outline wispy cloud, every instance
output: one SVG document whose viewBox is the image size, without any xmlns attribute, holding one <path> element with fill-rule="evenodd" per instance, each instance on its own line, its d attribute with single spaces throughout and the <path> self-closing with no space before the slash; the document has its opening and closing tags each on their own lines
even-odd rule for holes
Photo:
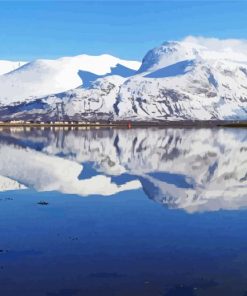
<svg viewBox="0 0 247 296">
<path fill-rule="evenodd" d="M 209 38 L 198 36 L 188 36 L 183 39 L 183 41 L 189 42 L 197 44 L 205 47 L 211 50 L 216 51 L 238 52 L 239 53 L 247 54 L 247 40 L 243 39 L 227 39 Z"/>
</svg>

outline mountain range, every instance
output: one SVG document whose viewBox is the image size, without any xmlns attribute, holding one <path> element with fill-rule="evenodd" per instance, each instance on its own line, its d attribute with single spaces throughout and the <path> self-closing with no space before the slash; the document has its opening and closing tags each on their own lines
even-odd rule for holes
<svg viewBox="0 0 247 296">
<path fill-rule="evenodd" d="M 0 120 L 68 121 L 73 120 L 79 121 L 112 120 L 154 121 L 201 120 L 247 120 L 247 53 L 223 47 L 216 50 L 192 41 L 185 40 L 165 42 L 160 46 L 149 51 L 144 57 L 141 63 L 137 61 L 127 61 L 108 55 L 94 56 L 84 55 L 60 58 L 55 60 L 37 60 L 30 62 L 12 62 L 0 61 Z"/>
</svg>

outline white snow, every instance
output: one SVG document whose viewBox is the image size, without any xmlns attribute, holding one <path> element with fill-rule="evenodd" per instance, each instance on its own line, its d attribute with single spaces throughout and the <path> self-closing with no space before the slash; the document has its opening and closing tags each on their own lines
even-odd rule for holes
<svg viewBox="0 0 247 296">
<path fill-rule="evenodd" d="M 0 60 L 0 75 L 2 75 L 15 70 L 20 67 L 26 64 L 28 62 L 18 61 L 12 61 Z"/>
<path fill-rule="evenodd" d="M 135 70 L 139 68 L 140 64 L 139 62 L 122 60 L 109 55 L 94 56 L 84 55 L 72 57 L 66 57 L 55 60 L 38 60 L 28 63 L 21 67 L 0 77 L 0 87 L 1 91 L 0 96 L 0 104 L 6 105 L 15 102 L 21 102 L 34 97 L 39 97 L 61 92 L 79 87 L 83 84 L 82 78 L 80 76 L 80 71 L 89 72 L 99 76 L 110 73 L 117 65 L 121 65 L 130 69 Z"/>
<path fill-rule="evenodd" d="M 27 64 L 10 73 L 0 76 L 0 105 L 18 104 L 18 102 L 33 101 L 38 97 L 42 98 L 42 107 L 34 105 L 32 109 L 24 109 L 18 113 L 6 114 L 11 118 L 22 117 L 26 118 L 30 115 L 35 115 L 42 120 L 42 116 L 57 116 L 55 111 L 57 102 L 63 103 L 64 115 L 84 120 L 85 116 L 94 120 L 98 118 L 121 120 L 125 119 L 136 120 L 228 120 L 232 119 L 242 120 L 247 118 L 247 60 L 246 43 L 233 41 L 208 41 L 188 38 L 182 41 L 165 42 L 160 46 L 149 51 L 144 58 L 140 68 L 140 62 L 126 61 L 107 55 L 94 57 L 85 55 L 55 60 L 38 60 Z"/>
</svg>

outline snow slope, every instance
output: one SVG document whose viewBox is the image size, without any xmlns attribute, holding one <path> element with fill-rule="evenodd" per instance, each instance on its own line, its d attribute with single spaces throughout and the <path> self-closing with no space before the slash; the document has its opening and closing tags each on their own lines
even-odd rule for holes
<svg viewBox="0 0 247 296">
<path fill-rule="evenodd" d="M 12 61 L 0 60 L 0 75 L 2 75 L 15 70 L 20 67 L 26 64 L 28 62 L 16 61 L 18 62 Z"/>
<path fill-rule="evenodd" d="M 149 120 L 149 118 L 174 120 L 187 119 L 211 120 L 218 119 L 247 119 L 246 109 L 247 95 L 247 64 L 242 64 L 221 60 L 211 61 L 195 60 L 180 62 L 175 65 L 166 67 L 144 75 L 131 78 L 121 87 L 118 100 L 118 116 L 122 118 L 132 118 Z"/>
<path fill-rule="evenodd" d="M 246 108 L 247 94 L 247 56 L 241 53 L 223 52 L 212 51 L 199 45 L 186 42 L 166 42 L 162 46 L 152 50 L 144 57 L 142 65 L 137 75 L 128 80 L 121 88 L 118 99 L 119 116 L 123 118 L 132 118 L 149 120 L 149 118 L 174 120 L 187 119 L 198 119 L 202 120 L 219 119 L 242 119 L 247 118 Z"/>
<path fill-rule="evenodd" d="M 8 105 L 12 103 L 27 101 L 34 97 L 40 97 L 55 93 L 59 93 L 71 89 L 76 88 L 82 85 L 84 78 L 89 83 L 88 78 L 86 77 L 94 75 L 94 80 L 99 77 L 115 72 L 119 75 L 125 76 L 127 72 L 132 73 L 139 68 L 140 64 L 139 62 L 122 60 L 109 55 L 93 56 L 83 55 L 78 56 L 61 58 L 56 60 L 38 60 L 28 63 L 13 71 L 0 76 L 0 103 L 3 105 Z"/>
</svg>

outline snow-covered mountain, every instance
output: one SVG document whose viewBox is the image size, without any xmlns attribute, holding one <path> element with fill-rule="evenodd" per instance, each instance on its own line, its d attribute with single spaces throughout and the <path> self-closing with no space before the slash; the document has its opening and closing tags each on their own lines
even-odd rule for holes
<svg viewBox="0 0 247 296">
<path fill-rule="evenodd" d="M 127 118 L 135 117 L 145 119 L 151 118 L 176 120 L 185 119 L 197 119 L 201 120 L 222 119 L 242 119 L 247 118 L 246 108 L 247 94 L 247 55 L 230 52 L 228 51 L 216 52 L 199 45 L 187 42 L 166 42 L 161 46 L 150 51 L 144 58 L 139 74 L 128 80 L 121 88 L 118 99 L 119 116 Z"/>
<path fill-rule="evenodd" d="M 97 56 L 97 62 L 86 62 L 84 56 L 53 61 L 36 61 L 20 68 L 13 72 L 0 76 L 0 87 L 2 91 L 0 95 L 0 101 L 2 105 L 0 109 L 0 117 L 5 120 L 13 118 L 39 120 L 82 120 L 86 119 L 90 120 L 103 119 L 147 121 L 176 120 L 247 120 L 247 52 L 229 47 L 221 47 L 217 49 L 186 40 L 166 42 L 158 47 L 151 50 L 145 56 L 140 67 L 138 62 L 125 62 L 109 56 Z M 101 61 L 105 66 L 100 66 Z"/>
<path fill-rule="evenodd" d="M 140 66 L 140 62 L 122 60 L 109 55 L 93 56 L 82 55 L 78 56 L 61 58 L 56 60 L 36 60 L 26 64 L 12 71 L 0 76 L 0 103 L 3 105 L 9 105 L 13 103 L 18 103 L 33 100 L 35 96 L 36 98 L 73 89 L 83 85 L 90 86 L 90 82 L 100 77 L 107 75 L 116 74 L 120 76 L 128 76 L 133 75 Z"/>
</svg>

